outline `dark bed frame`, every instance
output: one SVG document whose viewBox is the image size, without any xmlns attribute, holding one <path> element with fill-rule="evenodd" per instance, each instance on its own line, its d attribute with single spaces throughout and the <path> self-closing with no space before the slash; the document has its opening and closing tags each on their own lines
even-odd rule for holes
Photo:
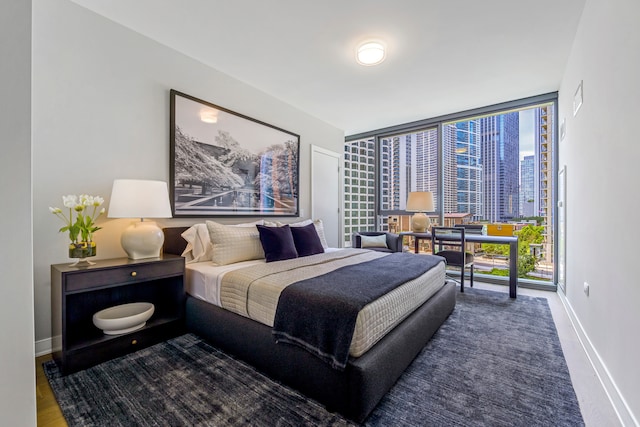
<svg viewBox="0 0 640 427">
<path fill-rule="evenodd" d="M 456 302 L 455 284 L 449 282 L 362 356 L 357 358 L 351 358 L 344 372 L 332 369 L 329 365 L 306 351 L 294 346 L 274 343 L 271 333 L 271 328 L 188 295 L 186 303 L 186 324 L 188 330 L 204 338 L 220 349 L 238 357 L 272 378 L 296 389 L 326 406 L 329 411 L 336 411 L 359 423 L 363 421 L 397 380 L 453 310 Z M 186 245 L 181 235 L 188 227 L 172 227 L 164 229 L 165 236 L 164 253 L 181 255 Z"/>
</svg>

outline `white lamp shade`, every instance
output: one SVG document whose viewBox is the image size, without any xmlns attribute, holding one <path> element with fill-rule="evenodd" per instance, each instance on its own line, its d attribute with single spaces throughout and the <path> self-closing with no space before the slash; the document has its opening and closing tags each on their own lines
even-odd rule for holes
<svg viewBox="0 0 640 427">
<path fill-rule="evenodd" d="M 406 211 L 411 212 L 430 212 L 434 211 L 434 204 L 433 193 L 431 192 L 417 191 L 419 192 L 410 192 L 407 200 Z"/>
<path fill-rule="evenodd" d="M 170 218 L 172 217 L 168 194 L 167 184 L 162 181 L 125 179 L 114 179 L 109 208 L 108 217 L 113 218 Z"/>
<path fill-rule="evenodd" d="M 108 216 L 112 218 L 141 218 L 140 222 L 133 223 L 125 229 L 121 237 L 121 244 L 130 259 L 152 258 L 159 257 L 164 240 L 164 235 L 161 229 L 153 221 L 143 221 L 143 218 L 171 218 L 171 210 L 166 183 L 162 181 L 117 179 L 113 184 Z"/>
</svg>

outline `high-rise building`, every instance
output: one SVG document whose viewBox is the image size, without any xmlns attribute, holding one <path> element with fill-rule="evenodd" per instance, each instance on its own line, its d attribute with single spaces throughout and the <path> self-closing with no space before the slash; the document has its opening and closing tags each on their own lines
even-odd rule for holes
<svg viewBox="0 0 640 427">
<path fill-rule="evenodd" d="M 388 183 L 388 202 L 381 203 L 382 210 L 395 210 L 404 209 L 409 189 L 410 177 L 410 166 L 413 162 L 411 146 L 412 146 L 411 135 L 401 135 L 382 139 L 380 143 L 382 147 L 388 147 L 390 153 L 388 174 L 382 176 L 382 182 Z"/>
<path fill-rule="evenodd" d="M 437 130 L 433 129 L 412 134 L 412 140 L 416 142 L 412 144 L 412 158 L 416 159 L 411 171 L 411 185 L 412 191 L 430 191 L 437 195 L 438 146 Z"/>
<path fill-rule="evenodd" d="M 443 213 L 454 213 L 458 212 L 457 197 L 457 178 L 455 152 L 456 129 L 455 124 L 447 124 L 442 126 L 443 138 L 442 136 L 443 144 L 442 150 L 443 160 L 442 164 L 444 185 L 443 192 Z"/>
<path fill-rule="evenodd" d="M 481 158 L 483 170 L 483 208 L 484 212 L 483 219 L 492 222 L 499 222 L 508 221 L 518 217 L 519 201 L 519 112 L 513 112 L 479 119 L 481 138 Z"/>
<path fill-rule="evenodd" d="M 534 155 L 524 157 L 520 164 L 520 216 L 525 217 L 530 217 L 535 216 L 535 185 L 534 172 L 535 168 Z"/>
<path fill-rule="evenodd" d="M 444 152 L 446 157 L 444 179 L 449 182 L 445 182 L 445 213 L 472 213 L 471 220 L 479 220 L 483 218 L 482 199 L 482 170 L 480 142 L 480 127 L 478 119 L 447 124 L 443 127 L 444 137 Z M 447 194 L 447 187 L 451 189 Z"/>
<path fill-rule="evenodd" d="M 544 229 L 543 256 L 549 261 L 553 261 L 553 235 L 552 231 L 553 221 L 553 173 L 554 169 L 553 164 L 553 139 L 554 125 L 553 120 L 554 114 L 553 110 L 554 106 L 550 104 L 535 109 L 535 123 L 534 127 L 535 135 L 535 161 L 536 163 L 534 179 L 536 199 L 535 209 L 536 215 L 542 217 Z"/>
<path fill-rule="evenodd" d="M 389 160 L 385 164 L 385 158 L 382 159 L 381 180 L 381 210 L 404 210 L 406 206 L 406 200 L 410 191 L 430 191 L 437 195 L 437 167 L 438 163 L 437 154 L 437 132 L 433 130 L 423 131 L 384 138 L 380 140 L 381 151 L 389 153 Z"/>
</svg>

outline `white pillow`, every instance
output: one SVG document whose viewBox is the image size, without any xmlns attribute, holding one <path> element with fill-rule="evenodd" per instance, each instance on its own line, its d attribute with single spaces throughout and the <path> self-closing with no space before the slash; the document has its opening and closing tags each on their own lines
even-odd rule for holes
<svg viewBox="0 0 640 427">
<path fill-rule="evenodd" d="M 297 222 L 288 224 L 291 227 L 296 227 L 305 226 L 311 224 L 313 221 L 311 219 L 308 219 Z M 284 225 L 283 223 L 279 222 L 277 223 L 281 226 Z"/>
<path fill-rule="evenodd" d="M 207 225 L 203 223 L 194 224 L 194 225 L 184 232 L 182 233 L 182 237 L 187 241 L 187 245 L 182 255 L 186 260 L 186 264 L 197 262 L 212 261 L 213 248 Z M 262 219 L 254 222 L 229 225 L 235 227 L 255 227 L 255 225 L 263 225 L 264 221 Z"/>
<path fill-rule="evenodd" d="M 201 223 L 194 225 L 181 234 L 184 239 L 188 242 L 186 247 L 182 254 L 185 258 L 187 264 L 191 263 L 211 260 L 212 247 L 211 242 L 206 224 Z"/>
<path fill-rule="evenodd" d="M 324 231 L 323 223 L 321 219 L 317 219 L 312 221 L 311 219 L 307 219 L 299 222 L 287 224 L 291 227 L 299 227 L 308 225 L 312 223 L 314 224 L 317 233 L 320 239 L 322 245 L 324 249 L 328 249 L 328 245 Z M 276 224 L 279 226 L 281 226 L 285 224 L 278 221 Z M 266 221 L 265 224 L 266 226 Z"/>
<path fill-rule="evenodd" d="M 328 248 L 328 244 L 325 235 L 323 223 L 321 219 L 317 219 L 313 221 L 313 222 L 322 245 L 324 249 Z"/>
<path fill-rule="evenodd" d="M 361 235 L 361 248 L 388 248 L 386 241 L 386 235 L 371 236 Z"/>
<path fill-rule="evenodd" d="M 251 227 L 228 226 L 211 221 L 206 221 L 213 249 L 211 259 L 211 261 L 219 265 L 224 265 L 249 260 L 266 258 L 260 241 L 258 229 L 255 224 Z"/>
</svg>

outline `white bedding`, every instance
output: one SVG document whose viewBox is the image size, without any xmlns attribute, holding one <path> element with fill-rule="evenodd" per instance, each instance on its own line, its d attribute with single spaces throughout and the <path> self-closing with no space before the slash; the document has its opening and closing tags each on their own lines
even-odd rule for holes
<svg viewBox="0 0 640 427">
<path fill-rule="evenodd" d="M 445 281 L 445 273 L 444 262 L 432 269 L 420 277 L 404 284 L 363 308 L 358 316 L 349 355 L 357 357 L 363 354 L 414 310 L 427 300 L 443 286 Z M 265 259 L 239 262 L 231 265 L 218 266 L 209 262 L 191 263 L 186 266 L 186 288 L 188 293 L 195 297 L 253 319 L 272 327 L 281 286 L 275 286 L 272 297 L 265 298 L 265 285 L 260 285 L 262 298 L 253 301 L 249 300 L 236 302 L 237 307 L 227 306 L 221 300 L 220 291 L 222 279 L 230 272 L 254 265 L 260 270 L 265 267 Z M 349 249 L 348 251 L 360 251 L 363 261 L 379 255 L 371 251 Z M 306 259 L 303 263 L 308 263 L 314 257 L 322 257 L 323 253 Z M 291 264 L 291 260 L 282 262 Z M 301 269 L 309 267 L 302 265 Z"/>
<path fill-rule="evenodd" d="M 187 264 L 186 269 L 186 290 L 190 295 L 220 307 L 222 306 L 220 300 L 220 286 L 222 278 L 228 272 L 253 265 L 266 263 L 264 259 L 252 260 L 221 266 L 208 262 L 199 262 Z M 326 248 L 325 253 L 333 252 L 341 250 L 337 248 Z"/>
<path fill-rule="evenodd" d="M 199 262 L 186 265 L 186 290 L 190 295 L 215 305 L 221 307 L 220 296 L 220 286 L 223 276 L 228 272 L 247 266 L 263 263 L 265 263 L 264 259 L 260 260 L 255 260 L 245 261 L 233 264 L 219 266 L 210 262 Z"/>
</svg>

